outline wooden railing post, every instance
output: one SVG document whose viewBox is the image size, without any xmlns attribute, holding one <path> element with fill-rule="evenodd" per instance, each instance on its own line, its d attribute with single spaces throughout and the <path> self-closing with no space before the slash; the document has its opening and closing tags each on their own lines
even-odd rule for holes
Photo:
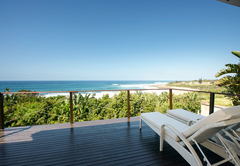
<svg viewBox="0 0 240 166">
<path fill-rule="evenodd" d="M 4 114 L 3 103 L 4 99 L 3 101 L 4 97 L 2 93 L 0 93 L 0 129 L 4 129 Z"/>
<path fill-rule="evenodd" d="M 213 113 L 214 111 L 214 103 L 215 93 L 210 93 L 210 102 L 209 111 L 209 115 Z"/>
<path fill-rule="evenodd" d="M 169 89 L 169 94 L 170 106 L 170 110 L 172 110 L 172 89 Z"/>
<path fill-rule="evenodd" d="M 73 124 L 73 107 L 72 94 L 74 93 L 70 92 L 70 124 Z"/>
<path fill-rule="evenodd" d="M 130 122 L 130 92 L 131 91 L 127 90 L 127 101 L 128 105 L 127 110 L 128 122 Z"/>
</svg>

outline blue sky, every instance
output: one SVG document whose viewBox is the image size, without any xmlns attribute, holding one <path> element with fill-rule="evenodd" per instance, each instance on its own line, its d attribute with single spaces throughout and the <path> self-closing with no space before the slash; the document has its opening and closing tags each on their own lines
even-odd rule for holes
<svg viewBox="0 0 240 166">
<path fill-rule="evenodd" d="M 45 0 L 0 0 L 0 54 L 1 58 L 0 73 L 0 80 L 125 80 L 189 80 L 202 78 L 207 79 L 215 79 L 215 74 L 227 63 L 239 63 L 238 58 L 231 54 L 233 50 L 240 51 L 240 34 L 239 30 L 240 24 L 240 8 L 214 0 L 173 0 L 169 1 L 157 0 Z"/>
</svg>

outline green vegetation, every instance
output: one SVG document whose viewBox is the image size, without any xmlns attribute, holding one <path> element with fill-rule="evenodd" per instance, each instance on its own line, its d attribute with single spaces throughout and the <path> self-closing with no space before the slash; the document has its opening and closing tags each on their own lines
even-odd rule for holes
<svg viewBox="0 0 240 166">
<path fill-rule="evenodd" d="M 227 91 L 225 90 L 227 89 L 223 87 L 219 87 L 215 85 L 216 80 L 208 80 L 198 79 L 200 80 L 186 81 L 180 81 L 170 82 L 165 86 L 174 87 L 184 87 L 188 88 L 201 90 L 206 91 L 223 92 Z"/>
<path fill-rule="evenodd" d="M 240 63 L 236 64 L 228 64 L 224 65 L 228 68 L 220 70 L 215 76 L 218 77 L 228 74 L 232 74 L 234 75 L 229 75 L 225 76 L 217 81 L 216 84 L 217 86 L 222 87 L 226 87 L 228 93 L 236 94 L 240 94 Z M 233 96 L 231 97 L 233 104 L 234 105 L 240 105 L 240 96 Z M 238 51 L 232 51 L 232 55 L 233 53 L 236 57 L 240 58 L 240 52 Z"/>
<path fill-rule="evenodd" d="M 222 97 L 223 98 L 219 97 L 216 97 L 215 100 L 215 105 L 219 105 L 228 106 L 230 107 L 233 106 L 232 103 L 232 101 L 228 98 L 221 95 Z"/>
<path fill-rule="evenodd" d="M 50 97 L 45 97 L 35 94 L 27 93 L 29 94 L 19 94 L 5 95 L 4 100 L 4 113 L 5 125 L 6 127 L 50 124 L 55 124 L 60 122 L 63 123 L 70 122 L 70 106 L 69 97 L 64 96 Z M 74 122 L 108 119 L 127 117 L 127 93 L 124 91 L 118 94 L 117 94 L 110 98 L 109 95 L 105 95 L 101 98 L 96 98 L 94 94 L 73 94 L 73 106 Z M 140 115 L 140 110 L 143 112 L 149 112 L 158 111 L 164 113 L 169 109 L 169 95 L 166 91 L 159 95 L 155 93 L 144 93 L 140 91 L 130 94 L 130 113 L 131 117 Z M 198 93 L 191 93 L 193 92 L 180 95 L 173 95 L 173 109 L 182 108 L 194 112 L 200 111 L 200 98 Z"/>
<path fill-rule="evenodd" d="M 181 81 L 171 82 L 166 85 L 166 86 L 173 87 L 179 87 L 195 89 L 203 91 L 213 92 L 224 93 L 228 93 L 227 89 L 224 87 L 220 87 L 215 85 L 216 80 L 205 80 L 207 79 L 200 81 L 200 78 L 199 80 L 187 81 Z M 215 95 L 215 104 L 217 105 L 228 106 L 232 106 L 232 104 L 231 100 L 228 96 L 220 95 Z M 210 98 L 210 95 L 206 93 L 201 93 L 201 102 L 209 102 Z M 200 83 L 201 81 L 201 85 Z"/>
</svg>

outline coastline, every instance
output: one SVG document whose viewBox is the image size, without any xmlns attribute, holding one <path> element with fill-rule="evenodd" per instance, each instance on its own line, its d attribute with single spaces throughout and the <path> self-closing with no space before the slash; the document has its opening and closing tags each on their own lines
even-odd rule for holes
<svg viewBox="0 0 240 166">
<path fill-rule="evenodd" d="M 166 86 L 166 84 L 164 85 L 152 85 L 152 87 L 161 88 L 169 88 L 178 89 L 193 90 L 197 90 L 199 89 L 188 88 L 182 87 L 178 87 Z M 183 91 L 177 90 L 173 90 L 173 93 L 176 95 L 185 94 L 183 93 L 187 93 L 190 91 Z"/>
<path fill-rule="evenodd" d="M 122 80 L 118 81 L 116 80 L 108 81 L 95 80 L 97 81 L 86 81 L 82 80 L 84 81 L 0 81 L 0 92 L 4 92 L 6 87 L 7 88 L 12 92 L 17 92 L 20 90 L 30 90 L 38 92 L 57 91 L 76 91 L 97 90 L 107 90 L 128 89 L 146 89 L 153 88 L 149 86 L 151 85 L 155 85 L 159 84 L 159 85 L 167 83 L 171 81 L 133 81 L 126 81 Z"/>
<path fill-rule="evenodd" d="M 163 92 L 170 92 L 167 90 L 158 90 L 157 89 L 166 88 L 180 89 L 193 90 L 199 90 L 197 89 L 188 88 L 182 87 L 176 87 L 166 86 L 167 83 L 163 83 L 161 84 L 154 84 L 138 85 L 141 87 L 145 89 L 155 89 L 157 90 L 152 90 L 142 90 L 143 93 L 157 93 L 155 94 L 159 95 Z M 97 95 L 94 97 L 98 98 L 102 98 L 103 96 L 108 94 L 110 98 L 114 96 L 116 93 L 117 95 L 121 92 L 119 91 L 107 91 L 109 92 L 101 91 L 103 92 L 98 92 L 94 93 Z M 65 93 L 50 93 L 43 96 L 47 97 L 51 97 L 60 95 L 69 96 L 69 94 L 67 93 L 63 94 Z M 188 91 L 172 90 L 173 94 L 178 95 L 186 93 L 188 93 Z M 95 92 L 85 92 L 87 93 L 82 93 L 82 95 L 88 94 L 92 94 Z M 130 91 L 130 93 L 135 93 L 135 91 Z M 126 88 L 128 87 L 126 84 Z M 141 89 L 138 90 L 141 91 Z M 120 88 L 119 90 L 121 90 Z"/>
<path fill-rule="evenodd" d="M 85 92 L 88 90 L 104 90 L 100 91 L 96 92 L 96 98 L 101 98 L 108 93 L 109 97 L 113 97 L 115 94 L 119 94 L 121 90 L 126 90 L 137 89 L 142 92 L 145 93 L 155 93 L 158 95 L 162 94 L 164 92 L 169 92 L 169 90 L 160 90 L 158 89 L 165 88 L 171 88 L 191 90 L 197 90 L 195 89 L 174 87 L 166 86 L 166 84 L 172 81 L 45 81 L 41 82 L 37 81 L 33 81 L 29 82 L 25 81 L 20 82 L 18 81 L 12 81 L 7 83 L 5 82 L 0 82 L 3 90 L 4 88 L 2 87 L 8 87 L 10 88 L 12 92 L 20 90 L 20 89 L 33 90 L 37 92 L 45 92 L 49 91 L 51 93 L 40 93 L 42 96 L 47 97 L 52 97 L 60 95 L 61 96 L 69 96 L 69 93 L 64 93 L 64 91 L 86 91 L 81 93 L 84 95 L 87 94 L 92 94 L 95 92 Z M 186 93 L 189 91 L 185 91 L 173 90 L 173 94 L 177 95 Z M 151 90 L 141 90 L 143 89 L 153 89 Z M 52 91 L 57 91 L 60 93 L 55 93 Z M 135 91 L 130 91 L 131 93 L 135 93 Z M 103 91 L 107 89 L 109 91 Z M 119 88 L 119 91 L 115 91 L 118 90 Z"/>
</svg>

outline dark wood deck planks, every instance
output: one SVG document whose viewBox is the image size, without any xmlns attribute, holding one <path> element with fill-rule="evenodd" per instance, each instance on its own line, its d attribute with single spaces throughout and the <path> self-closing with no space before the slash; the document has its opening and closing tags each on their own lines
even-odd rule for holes
<svg viewBox="0 0 240 166">
<path fill-rule="evenodd" d="M 159 136 L 144 123 L 142 131 L 139 130 L 139 125 L 138 118 L 134 118 L 131 122 L 127 124 L 127 119 L 123 120 L 113 120 L 75 123 L 72 128 L 70 126 L 62 125 L 55 126 L 51 125 L 40 126 L 35 132 L 30 133 L 31 141 L 28 133 L 35 129 L 31 128 L 24 128 L 17 133 L 17 128 L 6 129 L 0 138 L 2 142 L 0 145 L 0 165 L 189 165 L 172 147 L 165 143 L 163 152 L 159 152 Z M 217 159 L 218 157 L 210 152 L 208 152 L 213 158 L 213 160 Z M 6 130 L 13 130 L 16 129 L 16 133 L 12 134 Z M 26 141 L 20 142 L 24 140 L 24 134 L 21 136 L 21 132 L 26 134 Z M 14 134 L 19 136 L 19 141 L 14 138 Z M 5 137 L 5 142 L 3 137 Z"/>
</svg>

